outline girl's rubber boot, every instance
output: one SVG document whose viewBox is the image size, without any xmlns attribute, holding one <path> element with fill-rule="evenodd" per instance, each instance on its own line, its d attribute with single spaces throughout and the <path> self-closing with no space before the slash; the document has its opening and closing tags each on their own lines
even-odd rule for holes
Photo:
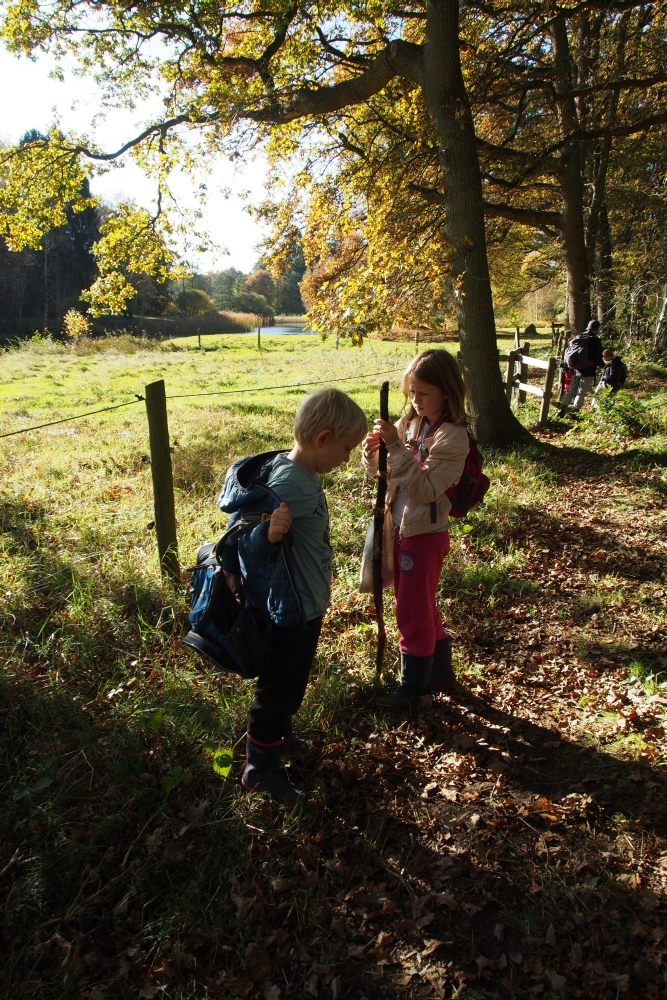
<svg viewBox="0 0 667 1000">
<path fill-rule="evenodd" d="M 452 664 L 452 637 L 448 634 L 447 637 L 436 641 L 430 680 L 430 686 L 433 693 L 451 693 L 457 689 L 457 681 Z"/>
<path fill-rule="evenodd" d="M 246 766 L 241 782 L 243 789 L 250 792 L 264 792 L 269 794 L 273 801 L 296 804 L 304 801 L 305 797 L 304 793 L 292 785 L 281 766 L 281 757 L 285 740 L 281 740 L 274 744 L 260 744 L 247 735 L 246 746 Z"/>
<path fill-rule="evenodd" d="M 387 710 L 398 712 L 429 708 L 432 702 L 431 690 L 429 684 L 433 660 L 433 656 L 420 657 L 405 653 L 401 653 L 401 675 L 399 685 L 395 691 L 389 694 L 378 697 L 374 703 L 377 707 Z"/>
</svg>

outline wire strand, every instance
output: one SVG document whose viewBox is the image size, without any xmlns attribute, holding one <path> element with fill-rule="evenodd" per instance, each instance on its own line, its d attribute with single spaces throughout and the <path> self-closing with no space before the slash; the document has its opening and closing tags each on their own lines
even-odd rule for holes
<svg viewBox="0 0 667 1000">
<path fill-rule="evenodd" d="M 332 379 L 324 379 L 312 381 L 280 385 L 248 387 L 230 390 L 224 390 L 191 394 L 181 394 L 166 396 L 167 399 L 189 398 L 246 392 L 269 391 L 267 390 L 290 388 L 322 384 L 328 384 L 334 382 L 343 382 L 378 376 L 391 373 L 398 371 L 403 371 L 404 365 L 399 368 L 395 368 L 379 372 L 367 373 L 361 375 Z"/>
<path fill-rule="evenodd" d="M 75 420 L 127 406 L 132 405 L 144 400 L 143 396 L 136 394 L 137 398 L 126 402 L 76 415 L 13 431 L 0 434 L 0 439 L 44 428 L 58 424 Z"/>
<path fill-rule="evenodd" d="M 380 375 L 388 374 L 404 370 L 402 367 L 371 373 L 334 379 L 326 379 L 304 382 L 279 385 L 248 387 L 237 389 L 198 393 L 169 395 L 165 399 L 194 398 L 206 396 L 266 391 L 277 389 L 293 388 L 337 382 L 344 382 L 374 377 Z M 144 400 L 143 396 L 135 393 L 136 399 L 81 414 L 75 415 L 17 430 L 0 434 L 0 439 L 42 429 L 62 423 L 76 420 L 131 405 Z"/>
</svg>

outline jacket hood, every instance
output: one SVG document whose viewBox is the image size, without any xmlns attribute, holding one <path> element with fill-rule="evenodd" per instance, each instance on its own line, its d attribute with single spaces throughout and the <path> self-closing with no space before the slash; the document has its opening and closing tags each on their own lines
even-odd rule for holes
<svg viewBox="0 0 667 1000">
<path fill-rule="evenodd" d="M 231 466 L 226 474 L 224 486 L 217 500 L 218 508 L 227 513 L 232 513 L 250 504 L 266 499 L 268 489 L 266 485 L 272 469 L 274 460 L 278 455 L 287 453 L 287 449 L 282 449 L 247 457 L 238 461 Z"/>
</svg>

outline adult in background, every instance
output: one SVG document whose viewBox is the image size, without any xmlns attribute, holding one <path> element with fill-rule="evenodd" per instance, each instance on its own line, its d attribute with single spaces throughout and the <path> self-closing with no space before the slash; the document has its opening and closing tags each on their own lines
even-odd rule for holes
<svg viewBox="0 0 667 1000">
<path fill-rule="evenodd" d="M 592 389 L 595 381 L 596 369 L 604 366 L 602 344 L 598 334 L 600 326 L 599 320 L 591 320 L 584 332 L 576 335 L 572 338 L 564 354 L 564 360 L 573 372 L 569 387 L 561 399 L 558 417 L 564 416 L 571 402 L 575 411 L 579 411 L 583 405 L 586 394 Z"/>
</svg>

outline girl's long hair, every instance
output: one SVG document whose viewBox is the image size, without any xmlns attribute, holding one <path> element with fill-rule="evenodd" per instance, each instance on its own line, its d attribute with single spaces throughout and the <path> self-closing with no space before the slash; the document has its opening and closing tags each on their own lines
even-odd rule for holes
<svg viewBox="0 0 667 1000">
<path fill-rule="evenodd" d="M 413 376 L 426 383 L 438 387 L 447 398 L 443 415 L 445 420 L 459 426 L 467 426 L 468 418 L 465 407 L 467 393 L 457 360 L 446 350 L 428 350 L 420 354 L 412 360 L 404 372 L 401 386 L 407 405 L 409 398 L 409 378 Z M 407 415 L 409 421 L 418 416 L 411 403 Z"/>
</svg>

